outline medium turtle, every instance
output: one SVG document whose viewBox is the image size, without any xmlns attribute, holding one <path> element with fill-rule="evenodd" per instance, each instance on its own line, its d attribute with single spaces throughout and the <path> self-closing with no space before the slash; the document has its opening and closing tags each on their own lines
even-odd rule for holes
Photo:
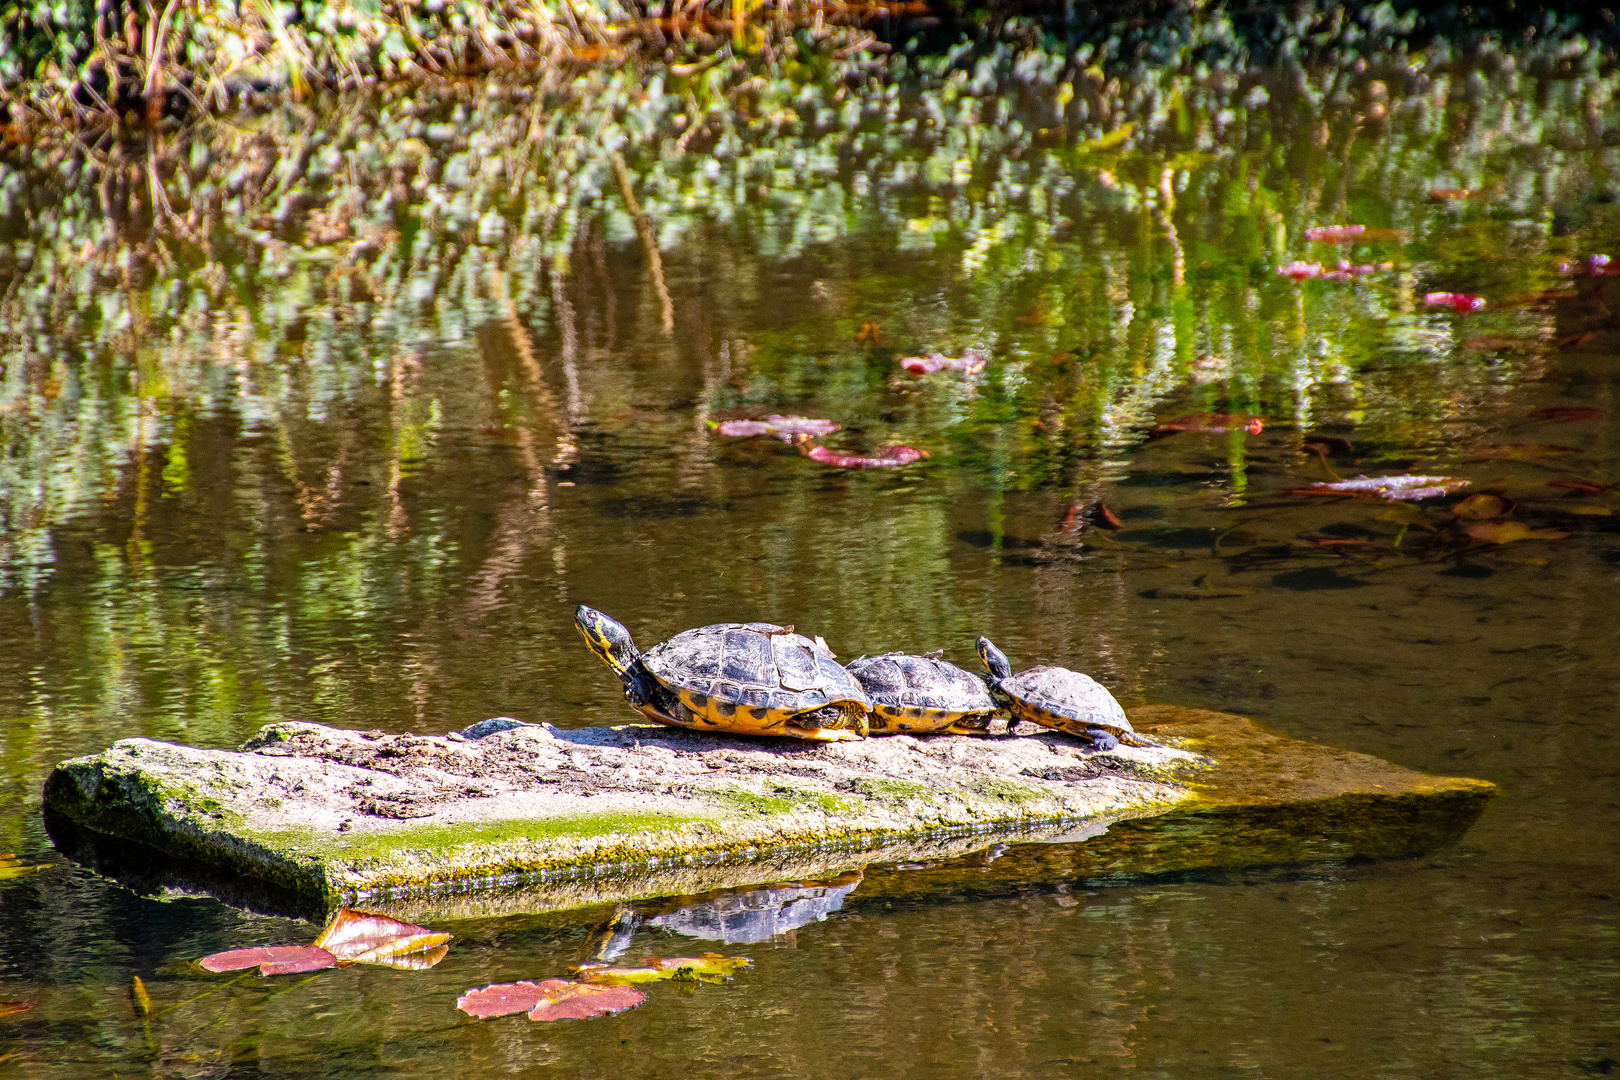
<svg viewBox="0 0 1620 1080">
<path fill-rule="evenodd" d="M 978 638 L 977 649 L 991 676 L 988 681 L 991 697 L 1016 720 L 1023 720 L 1086 738 L 1100 751 L 1112 750 L 1122 742 L 1135 746 L 1161 746 L 1134 731 L 1121 706 L 1106 689 L 1085 674 L 1054 666 L 1037 666 L 1013 676 L 1007 657 L 985 637 Z"/>
<path fill-rule="evenodd" d="M 939 658 L 937 653 L 921 656 L 896 652 L 874 657 L 860 657 L 846 666 L 871 700 L 870 733 L 907 733 L 984 734 L 996 706 L 981 678 Z"/>
<path fill-rule="evenodd" d="M 819 639 L 813 641 L 792 632 L 792 628 L 766 623 L 718 624 L 686 631 L 642 653 L 638 651 L 627 628 L 602 613 L 583 605 L 576 612 L 576 626 L 590 649 L 621 677 L 629 704 L 651 719 L 678 727 L 743 734 L 786 736 L 812 740 L 839 741 L 865 737 L 870 702 L 863 690 Z"/>
</svg>

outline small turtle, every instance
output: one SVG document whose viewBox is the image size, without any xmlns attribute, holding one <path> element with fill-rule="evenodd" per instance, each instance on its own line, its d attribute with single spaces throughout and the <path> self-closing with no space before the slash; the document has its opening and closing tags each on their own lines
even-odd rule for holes
<svg viewBox="0 0 1620 1080">
<path fill-rule="evenodd" d="M 860 657 L 846 666 L 873 702 L 869 721 L 870 733 L 917 733 L 984 734 L 996 706 L 981 678 L 939 658 L 938 652 L 922 656 L 896 652 L 874 657 Z"/>
<path fill-rule="evenodd" d="M 869 698 L 823 643 L 792 633 L 792 628 L 766 623 L 718 624 L 686 631 L 642 653 L 638 651 L 627 628 L 604 614 L 582 605 L 576 613 L 576 626 L 590 649 L 621 677 L 629 704 L 650 718 L 673 726 L 740 734 L 785 736 L 820 741 L 856 740 L 866 735 Z"/>
<path fill-rule="evenodd" d="M 989 693 L 1013 718 L 1087 738 L 1099 752 L 1112 750 L 1122 742 L 1134 746 L 1161 746 L 1135 732 L 1121 706 L 1105 688 L 1085 674 L 1054 666 L 1037 666 L 1013 676 L 1006 656 L 985 637 L 978 638 L 977 649 L 990 674 Z"/>
</svg>

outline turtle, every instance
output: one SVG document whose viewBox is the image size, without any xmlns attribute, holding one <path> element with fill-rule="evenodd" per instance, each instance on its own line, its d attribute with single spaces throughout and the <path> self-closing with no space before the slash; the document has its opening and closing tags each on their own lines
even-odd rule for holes
<svg viewBox="0 0 1620 1080">
<path fill-rule="evenodd" d="M 982 678 L 939 658 L 939 653 L 916 655 L 895 652 L 873 657 L 860 657 L 846 666 L 871 700 L 870 733 L 917 733 L 984 734 L 996 707 Z"/>
<path fill-rule="evenodd" d="M 991 697 L 1015 720 L 1023 720 L 1085 738 L 1099 751 L 1111 751 L 1122 742 L 1134 746 L 1158 746 L 1162 745 L 1136 733 L 1121 706 L 1103 686 L 1084 674 L 1056 666 L 1036 666 L 1013 676 L 1007 657 L 987 638 L 980 636 L 976 647 L 990 675 L 988 681 Z"/>
<path fill-rule="evenodd" d="M 715 624 L 682 632 L 643 653 L 638 651 L 627 628 L 606 615 L 582 604 L 576 612 L 575 624 L 589 648 L 621 677 L 629 704 L 652 720 L 678 727 L 740 734 L 784 736 L 821 741 L 857 740 L 866 736 L 870 703 L 866 693 L 820 639 L 811 640 L 786 627 L 760 622 Z"/>
</svg>

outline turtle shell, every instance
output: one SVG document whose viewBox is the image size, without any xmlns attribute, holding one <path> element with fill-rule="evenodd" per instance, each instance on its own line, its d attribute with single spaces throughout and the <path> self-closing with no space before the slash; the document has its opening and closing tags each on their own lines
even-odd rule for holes
<svg viewBox="0 0 1620 1080">
<path fill-rule="evenodd" d="M 683 632 L 645 652 L 640 659 L 650 675 L 678 696 L 696 728 L 748 734 L 764 734 L 823 740 L 862 738 L 870 703 L 863 689 L 822 644 L 770 623 L 733 623 L 712 625 Z"/>
<path fill-rule="evenodd" d="M 983 734 L 995 705 L 983 679 L 936 657 L 911 655 L 897 652 L 875 657 L 862 657 L 850 663 L 847 669 L 871 699 L 870 733 L 928 733 Z"/>
<path fill-rule="evenodd" d="M 1122 741 L 1135 742 L 1134 730 L 1123 709 L 1108 690 L 1085 674 L 1054 666 L 1037 666 L 1001 680 L 999 688 L 1015 718 L 1086 737 L 1086 727 L 1101 727 L 1122 736 Z"/>
</svg>

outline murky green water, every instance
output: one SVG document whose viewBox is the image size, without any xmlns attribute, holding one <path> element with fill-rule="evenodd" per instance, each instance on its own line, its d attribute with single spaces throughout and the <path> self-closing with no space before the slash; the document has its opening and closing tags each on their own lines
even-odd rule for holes
<svg viewBox="0 0 1620 1080">
<path fill-rule="evenodd" d="M 37 794 L 51 764 L 135 734 L 226 747 L 280 718 L 436 734 L 497 714 L 569 726 L 630 720 L 611 674 L 583 651 L 569 620 L 580 601 L 620 616 L 645 644 L 703 622 L 760 617 L 823 635 L 839 653 L 941 648 L 964 664 L 987 632 L 1021 665 L 1056 661 L 1091 672 L 1126 702 L 1167 701 L 1249 714 L 1286 733 L 1501 785 L 1502 794 L 1462 844 L 1413 860 L 1106 883 L 1043 861 L 1040 874 L 871 875 L 784 934 L 716 946 L 714 912 L 642 924 L 624 955 L 746 952 L 756 965 L 728 986 L 658 987 L 640 1010 L 588 1023 L 468 1022 L 452 1005 L 471 985 L 561 975 L 608 912 L 463 922 L 446 961 L 422 974 L 364 968 L 219 986 L 183 963 L 217 948 L 308 940 L 312 929 L 193 898 L 140 898 L 69 864 L 0 885 L 0 997 L 36 1006 L 0 1020 L 0 1056 L 21 1075 L 1065 1076 L 1135 1069 L 1143 1076 L 1577 1076 L 1611 1072 L 1620 1056 L 1615 715 L 1620 498 L 1548 484 L 1615 480 L 1613 280 L 1564 269 L 1620 247 L 1612 79 L 1419 65 L 1071 84 L 1049 57 L 1003 54 L 983 64 L 891 66 L 892 86 L 699 75 L 647 94 L 609 77 L 572 108 L 483 94 L 428 105 L 397 100 L 254 123 L 184 143 L 4 170 L 0 264 L 0 665 L 5 849 L 50 860 Z M 1469 538 L 1450 498 L 1405 505 L 1287 494 L 1314 480 L 1408 471 L 1453 476 L 1516 502 L 1511 520 L 1563 536 L 1498 544 Z M 707 421 L 776 411 L 837 419 L 841 451 L 910 444 L 931 456 L 903 468 L 842 472 L 770 439 L 722 440 Z M 617 149 L 658 236 L 673 332 L 611 171 Z M 1391 268 L 1349 281 L 1291 281 L 1275 267 L 1344 257 Z M 1262 431 L 1152 433 L 1163 420 L 1207 412 L 1265 417 Z M 936 352 L 987 356 L 983 374 L 904 375 L 898 357 Z M 1305 228 L 1353 222 L 1391 231 L 1350 249 L 1307 242 Z M 1422 301 L 1435 290 L 1483 295 L 1487 308 L 1463 315 Z M 137 974 L 162 1012 L 143 1026 L 129 998 Z M 1547 408 L 1602 409 L 1599 419 L 1534 418 Z"/>
</svg>

